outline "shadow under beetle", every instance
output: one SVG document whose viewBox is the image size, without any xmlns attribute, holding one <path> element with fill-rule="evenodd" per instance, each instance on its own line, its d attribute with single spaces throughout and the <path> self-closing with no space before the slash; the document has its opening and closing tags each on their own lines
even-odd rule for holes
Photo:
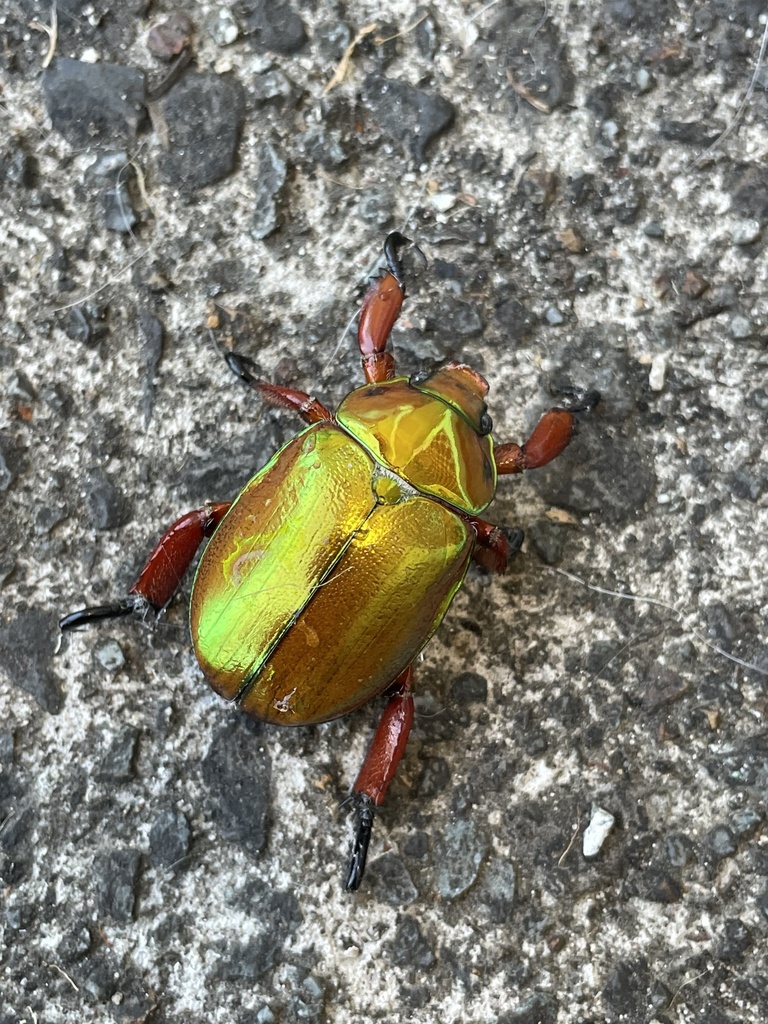
<svg viewBox="0 0 768 1024">
<path fill-rule="evenodd" d="M 366 384 L 347 394 L 334 414 L 309 394 L 257 379 L 248 360 L 231 352 L 226 357 L 230 368 L 268 403 L 294 410 L 309 426 L 282 447 L 231 503 L 209 504 L 178 519 L 161 538 L 126 597 L 111 605 L 81 609 L 61 619 L 60 629 L 167 606 L 203 540 L 210 538 L 197 569 L 190 602 L 190 630 L 195 653 L 207 680 L 217 693 L 260 721 L 284 725 L 318 724 L 350 712 L 383 693 L 389 697 L 353 789 L 358 825 L 345 888 L 356 891 L 363 876 L 376 806 L 381 805 L 404 751 L 413 720 L 413 662 L 442 620 L 473 559 L 491 571 L 504 573 L 511 550 L 506 533 L 479 516 L 493 499 L 498 476 L 545 466 L 565 449 L 574 433 L 574 413 L 597 402 L 595 393 L 570 410 L 556 408 L 545 413 L 525 443 L 493 445 L 486 403 L 487 381 L 467 365 L 454 363 L 431 373 L 399 378 L 387 342 L 405 297 L 400 250 L 410 242 L 397 232 L 388 235 L 384 248 L 388 270 L 371 284 L 362 304 L 357 334 Z"/>
</svg>

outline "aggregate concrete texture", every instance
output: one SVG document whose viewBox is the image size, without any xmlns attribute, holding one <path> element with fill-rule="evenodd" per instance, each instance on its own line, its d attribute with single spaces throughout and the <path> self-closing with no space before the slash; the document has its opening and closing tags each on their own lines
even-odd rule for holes
<svg viewBox="0 0 768 1024">
<path fill-rule="evenodd" d="M 58 2 L 55 33 L 48 4 L 6 0 L 0 6 L 0 587 L 0 1024 L 269 1024 L 273 1021 L 731 1024 L 768 1021 L 767 691 L 768 421 L 768 71 L 758 63 L 765 32 L 765 6 L 750 0 L 577 0 L 294 5 L 258 0 L 234 3 Z M 391 341 L 403 374 L 461 359 L 486 375 L 496 440 L 521 440 L 563 389 L 602 393 L 567 453 L 546 469 L 501 481 L 488 517 L 527 535 L 504 578 L 475 567 L 417 666 L 417 717 L 409 748 L 376 825 L 367 876 L 358 895 L 341 890 L 352 827 L 342 801 L 350 789 L 382 702 L 325 726 L 285 731 L 245 720 L 204 685 L 190 648 L 185 612 L 192 576 L 159 622 L 116 620 L 59 638 L 60 615 L 124 595 L 164 527 L 205 500 L 227 501 L 298 427 L 288 412 L 265 406 L 228 371 L 220 349 L 234 345 L 272 381 L 312 392 L 332 408 L 361 377 L 352 321 L 387 232 L 399 229 L 421 248 L 407 255 L 408 299 Z"/>
</svg>

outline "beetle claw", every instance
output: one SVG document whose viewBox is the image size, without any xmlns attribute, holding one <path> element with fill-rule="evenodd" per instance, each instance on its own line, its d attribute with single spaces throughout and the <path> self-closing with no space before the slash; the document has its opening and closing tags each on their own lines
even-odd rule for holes
<svg viewBox="0 0 768 1024">
<path fill-rule="evenodd" d="M 357 891 L 361 883 L 365 869 L 368 849 L 371 837 L 374 819 L 374 807 L 370 798 L 365 795 L 356 795 L 358 824 L 345 886 L 347 891 Z"/>
<path fill-rule="evenodd" d="M 567 400 L 563 404 L 563 408 L 567 411 L 572 413 L 587 412 L 591 411 L 598 405 L 601 400 L 601 394 L 596 390 L 584 390 L 572 385 L 566 385 L 555 390 L 552 394 L 562 397 Z"/>
<path fill-rule="evenodd" d="M 62 632 L 71 630 L 98 620 L 121 617 L 131 614 L 145 602 L 140 596 L 130 595 L 110 605 L 87 607 L 71 613 L 62 618 L 59 622 L 59 628 Z"/>
<path fill-rule="evenodd" d="M 404 288 L 404 276 L 400 253 L 401 249 L 408 245 L 412 244 L 410 239 L 407 238 L 399 232 L 395 231 L 389 234 L 386 239 L 384 245 L 384 251 L 389 271 L 395 278 L 402 288 Z"/>
<path fill-rule="evenodd" d="M 262 383 L 260 377 L 253 373 L 252 370 L 258 370 L 256 363 L 248 357 L 239 354 L 232 351 L 225 352 L 225 360 L 230 370 L 244 382 L 250 385 Z"/>
</svg>

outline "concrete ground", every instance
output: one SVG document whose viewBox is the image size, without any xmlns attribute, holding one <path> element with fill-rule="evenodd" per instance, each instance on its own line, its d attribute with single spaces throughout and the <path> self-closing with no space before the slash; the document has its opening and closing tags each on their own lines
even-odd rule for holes
<svg viewBox="0 0 768 1024">
<path fill-rule="evenodd" d="M 763 4 L 681 0 L 392 4 L 186 3 L 187 25 L 167 4 L 59 1 L 54 32 L 49 5 L 7 0 L 0 7 L 0 499 L 2 503 L 0 657 L 0 1024 L 355 1022 L 359 1021 L 722 1024 L 768 1020 L 768 925 L 766 559 L 768 548 L 768 289 L 768 138 Z M 185 605 L 192 579 L 159 623 L 116 620 L 59 639 L 60 615 L 123 595 L 166 525 L 206 500 L 227 501 L 297 428 L 289 413 L 266 407 L 228 372 L 219 348 L 233 344 L 274 381 L 311 391 L 333 406 L 361 379 L 351 321 L 389 229 L 407 232 L 425 255 L 408 259 L 408 300 L 392 341 L 404 374 L 460 358 L 487 376 L 496 440 L 521 440 L 562 388 L 599 389 L 603 398 L 566 454 L 546 470 L 502 481 L 489 517 L 526 531 L 526 543 L 503 579 L 475 568 L 417 667 L 417 719 L 408 751 L 376 826 L 367 876 L 357 896 L 341 891 L 352 826 L 343 807 L 381 704 L 321 727 L 282 731 L 245 721 L 204 685 L 189 646 Z"/>
</svg>

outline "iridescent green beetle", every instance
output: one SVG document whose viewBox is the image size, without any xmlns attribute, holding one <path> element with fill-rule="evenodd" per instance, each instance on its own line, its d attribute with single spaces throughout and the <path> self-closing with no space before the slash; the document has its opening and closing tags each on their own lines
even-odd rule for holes
<svg viewBox="0 0 768 1024">
<path fill-rule="evenodd" d="M 295 410 L 310 426 L 281 448 L 232 503 L 210 504 L 179 519 L 157 544 L 128 596 L 112 605 L 86 608 L 62 618 L 60 629 L 167 605 L 204 539 L 211 538 L 197 568 L 190 604 L 190 629 L 195 652 L 208 682 L 222 696 L 259 720 L 286 725 L 321 723 L 350 712 L 383 693 L 389 698 L 353 790 L 359 820 L 346 888 L 356 890 L 362 879 L 376 805 L 380 805 L 404 751 L 413 720 L 412 663 L 441 622 L 473 558 L 492 571 L 504 572 L 511 551 L 503 531 L 478 517 L 493 499 L 498 475 L 544 466 L 564 450 L 574 433 L 574 410 L 554 409 L 546 412 L 524 445 L 509 443 L 494 448 L 486 405 L 487 382 L 468 366 L 455 363 L 423 377 L 397 377 L 387 342 L 405 296 L 400 250 L 409 241 L 395 232 L 384 242 L 388 271 L 371 285 L 360 312 L 358 339 L 367 384 L 348 394 L 334 414 L 308 394 L 264 382 L 253 375 L 249 361 L 231 352 L 226 359 L 235 373 L 269 402 Z"/>
</svg>

